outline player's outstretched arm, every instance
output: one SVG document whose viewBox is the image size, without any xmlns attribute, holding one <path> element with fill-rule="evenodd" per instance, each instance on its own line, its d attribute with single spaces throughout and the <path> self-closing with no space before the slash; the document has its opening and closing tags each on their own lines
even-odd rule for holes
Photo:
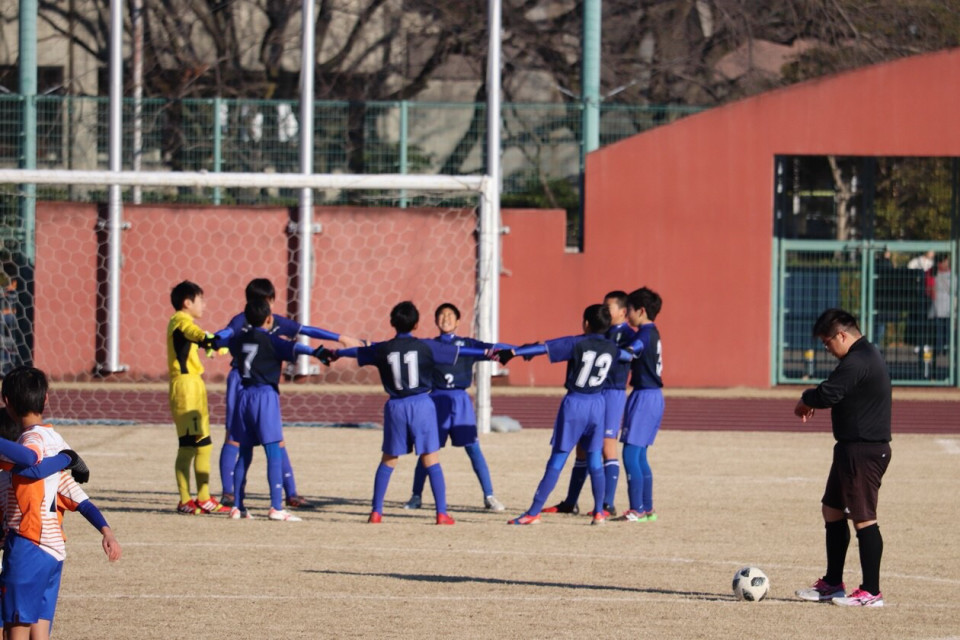
<svg viewBox="0 0 960 640">
<path fill-rule="evenodd" d="M 337 341 L 341 341 L 341 335 L 321 328 L 314 327 L 307 325 L 301 325 L 299 333 L 312 338 L 326 340 Z"/>
<path fill-rule="evenodd" d="M 40 457 L 34 450 L 14 442 L 0 438 L 0 456 L 15 465 L 20 465 L 26 467 L 32 466 L 40 461 Z"/>
<path fill-rule="evenodd" d="M 102 546 L 107 557 L 112 562 L 120 559 L 122 552 L 120 545 L 107 522 L 101 512 L 91 500 L 87 499 L 82 502 L 78 505 L 76 510 L 87 519 L 93 527 L 100 531 L 103 537 L 102 542 Z"/>
<path fill-rule="evenodd" d="M 13 474 L 32 479 L 38 479 L 46 477 L 69 467 L 80 457 L 71 450 L 64 450 L 54 456 L 47 457 L 38 463 L 30 466 L 15 466 L 11 471 Z"/>
<path fill-rule="evenodd" d="M 357 358 L 360 347 L 349 347 L 351 348 L 339 349 L 334 352 L 337 358 Z"/>
</svg>

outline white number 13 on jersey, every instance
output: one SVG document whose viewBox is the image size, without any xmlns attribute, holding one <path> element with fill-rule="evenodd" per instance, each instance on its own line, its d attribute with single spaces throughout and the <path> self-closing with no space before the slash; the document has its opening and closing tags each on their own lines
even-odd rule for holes
<svg viewBox="0 0 960 640">
<path fill-rule="evenodd" d="M 603 353 L 598 356 L 597 352 L 589 350 L 583 353 L 581 369 L 578 375 L 575 385 L 581 388 L 588 387 L 595 387 L 603 383 L 612 364 L 613 360 L 611 355 L 607 353 Z M 595 365 L 597 369 L 596 375 L 590 376 L 590 374 L 594 369 Z"/>
</svg>

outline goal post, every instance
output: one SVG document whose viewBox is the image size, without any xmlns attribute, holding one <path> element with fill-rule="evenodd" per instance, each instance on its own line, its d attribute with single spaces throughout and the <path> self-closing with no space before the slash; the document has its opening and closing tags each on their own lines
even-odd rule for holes
<svg viewBox="0 0 960 640">
<path fill-rule="evenodd" d="M 22 185 L 64 185 L 108 188 L 113 187 L 186 187 L 198 189 L 228 188 L 247 189 L 290 189 L 371 191 L 371 201 L 379 203 L 382 192 L 453 194 L 473 195 L 477 198 L 476 215 L 475 275 L 475 308 L 473 334 L 483 342 L 498 342 L 498 316 L 500 257 L 500 221 L 495 179 L 482 175 L 360 174 L 158 172 L 48 170 L 28 169 L 0 169 L 0 190 L 25 197 Z M 489 361 L 477 364 L 476 397 L 478 430 L 489 433 L 491 413 L 491 379 L 495 365 Z M 109 251 L 118 255 L 124 226 L 122 212 L 112 216 L 103 229 Z M 118 328 L 107 325 L 105 362 L 114 364 L 103 369 L 107 373 L 122 370 L 118 341 L 109 339 Z M 116 287 L 116 292 L 106 296 L 106 322 L 116 325 L 117 311 L 124 293 Z M 299 247 L 309 252 L 314 229 L 297 227 L 294 232 L 299 238 Z M 108 262 L 107 269 L 120 269 L 120 260 Z M 109 281 L 119 282 L 118 274 L 106 274 Z M 313 256 L 300 253 L 299 260 L 312 261 Z M 24 238 L 25 243 L 33 243 L 33 238 Z"/>
</svg>

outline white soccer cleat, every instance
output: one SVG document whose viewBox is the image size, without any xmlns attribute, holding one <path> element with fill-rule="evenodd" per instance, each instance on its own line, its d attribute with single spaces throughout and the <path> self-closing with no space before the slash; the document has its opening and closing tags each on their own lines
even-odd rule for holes
<svg viewBox="0 0 960 640">
<path fill-rule="evenodd" d="M 404 504 L 404 509 L 420 509 L 422 506 L 422 500 L 421 496 L 417 495 L 412 495 L 410 499 Z"/>
<path fill-rule="evenodd" d="M 254 519 L 254 516 L 247 510 L 242 510 L 234 506 L 230 510 L 229 517 L 236 520 L 245 519 Z"/>
<path fill-rule="evenodd" d="M 301 522 L 302 519 L 283 509 L 277 509 L 271 508 L 268 515 L 268 519 L 276 521 L 295 522 Z"/>
<path fill-rule="evenodd" d="M 484 505 L 486 509 L 496 512 L 501 512 L 505 510 L 505 506 L 493 495 L 485 496 Z"/>
<path fill-rule="evenodd" d="M 816 581 L 811 587 L 794 591 L 799 598 L 810 601 L 819 602 L 828 601 L 845 597 L 845 586 L 842 582 L 838 585 L 831 585 L 827 583 L 821 578 Z"/>
<path fill-rule="evenodd" d="M 857 589 L 849 595 L 851 596 L 839 597 L 832 598 L 832 603 L 840 606 L 863 607 L 882 607 L 884 604 L 881 593 L 873 594 L 861 589 Z"/>
</svg>

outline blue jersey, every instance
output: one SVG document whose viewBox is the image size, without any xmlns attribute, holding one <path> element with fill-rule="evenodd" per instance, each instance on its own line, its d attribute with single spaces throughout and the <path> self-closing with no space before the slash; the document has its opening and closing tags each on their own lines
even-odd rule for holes
<svg viewBox="0 0 960 640">
<path fill-rule="evenodd" d="M 662 359 L 662 347 L 659 332 L 654 323 L 650 323 L 639 327 L 634 339 L 642 342 L 642 348 L 636 354 L 634 358 L 630 363 L 631 369 L 630 385 L 635 389 L 663 388 L 661 376 L 663 366 Z"/>
<path fill-rule="evenodd" d="M 472 384 L 473 376 L 473 364 L 479 357 L 460 355 L 454 364 L 450 365 L 436 363 L 434 370 L 434 379 L 433 384 L 435 389 L 467 389 Z M 490 349 L 493 345 L 479 341 L 475 339 L 458 337 L 452 334 L 443 334 L 433 339 L 442 344 L 451 344 L 460 347 L 472 347 L 485 350 Z"/>
<path fill-rule="evenodd" d="M 551 362 L 567 361 L 567 367 L 565 387 L 568 391 L 587 394 L 598 393 L 603 389 L 604 383 L 611 368 L 616 362 L 619 356 L 619 348 L 602 334 L 586 334 L 548 340 L 544 344 Z"/>
<path fill-rule="evenodd" d="M 381 381 L 386 392 L 393 398 L 402 398 L 430 392 L 433 388 L 434 372 L 436 365 L 454 365 L 457 361 L 460 348 L 456 345 L 443 343 L 433 340 L 421 340 L 408 334 L 398 334 L 394 339 L 355 349 L 359 366 L 374 365 L 378 368 Z"/>
<path fill-rule="evenodd" d="M 261 328 L 253 328 L 248 326 L 232 338 L 230 348 L 233 359 L 238 365 L 242 386 L 246 388 L 256 386 L 270 386 L 279 392 L 279 383 L 285 361 L 293 361 L 297 358 L 296 342 L 282 338 Z"/>
<path fill-rule="evenodd" d="M 618 360 L 612 365 L 607 377 L 605 387 L 611 389 L 625 389 L 630 375 L 630 361 L 624 361 L 622 362 Z M 626 349 L 632 343 L 635 338 L 635 333 L 626 322 L 610 327 L 605 336 L 616 344 L 618 348 Z"/>
<path fill-rule="evenodd" d="M 287 338 L 295 338 L 299 333 L 302 325 L 294 320 L 277 314 L 273 314 L 273 324 L 269 333 Z M 234 337 L 230 339 L 228 346 L 232 349 L 233 343 L 236 338 L 245 328 L 249 327 L 244 314 L 242 312 L 232 317 L 226 328 L 232 331 Z M 239 369 L 242 360 L 238 360 L 235 355 L 231 362 L 231 367 Z"/>
</svg>

